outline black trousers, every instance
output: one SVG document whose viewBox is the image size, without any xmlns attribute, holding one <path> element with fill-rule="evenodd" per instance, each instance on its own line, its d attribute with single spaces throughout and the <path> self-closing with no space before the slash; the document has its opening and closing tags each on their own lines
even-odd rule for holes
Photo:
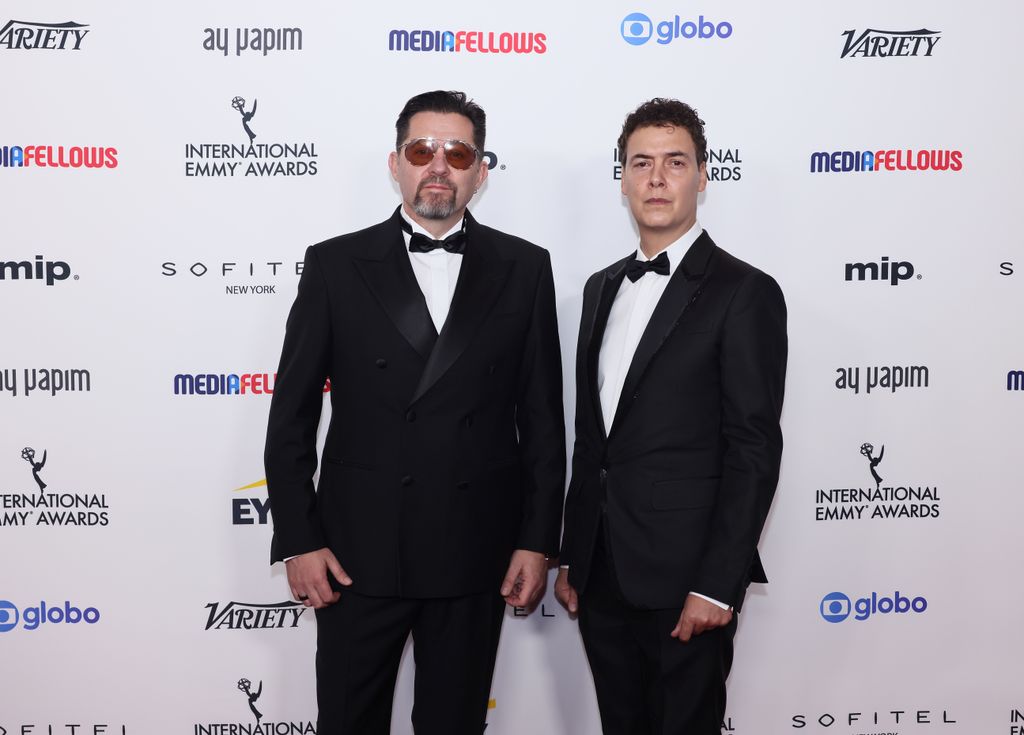
<svg viewBox="0 0 1024 735">
<path fill-rule="evenodd" d="M 411 633 L 415 663 L 414 705 L 411 719 L 417 735 L 481 735 L 484 729 L 497 645 L 505 607 L 503 599 L 496 592 L 455 598 L 423 599 L 367 597 L 343 589 L 339 602 L 317 611 L 317 693 L 319 710 L 317 732 L 321 735 L 389 735 L 395 683 L 405 642 Z"/>
<path fill-rule="evenodd" d="M 602 525 L 587 585 L 580 599 L 579 625 L 594 680 L 604 735 L 720 735 L 726 704 L 726 680 L 732 664 L 736 614 L 727 626 L 693 636 L 687 644 L 669 636 L 678 621 L 682 609 L 650 610 L 637 609 L 624 600 L 608 555 Z"/>
</svg>

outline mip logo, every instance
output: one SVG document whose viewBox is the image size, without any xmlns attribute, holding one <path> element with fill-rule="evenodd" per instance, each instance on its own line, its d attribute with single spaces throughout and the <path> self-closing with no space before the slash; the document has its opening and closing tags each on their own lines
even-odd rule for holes
<svg viewBox="0 0 1024 735">
<path fill-rule="evenodd" d="M 820 613 L 827 622 L 834 623 L 838 623 L 844 621 L 850 614 L 852 608 L 850 598 L 846 595 L 840 592 L 832 592 L 825 596 L 820 603 Z"/>
<path fill-rule="evenodd" d="M 653 24 L 650 18 L 646 15 L 642 13 L 633 13 L 626 16 L 623 20 L 621 26 L 621 34 L 624 40 L 632 45 L 642 45 L 649 41 L 653 33 Z"/>
<path fill-rule="evenodd" d="M 10 602 L 6 600 L 0 600 L 0 633 L 7 632 L 15 628 L 20 620 L 19 609 Z"/>
</svg>

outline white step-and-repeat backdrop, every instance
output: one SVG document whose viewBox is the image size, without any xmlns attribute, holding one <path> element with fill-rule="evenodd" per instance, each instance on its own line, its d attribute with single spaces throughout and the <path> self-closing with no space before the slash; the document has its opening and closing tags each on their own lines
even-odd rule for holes
<svg viewBox="0 0 1024 735">
<path fill-rule="evenodd" d="M 620 191 L 614 144 L 625 113 L 653 95 L 691 102 L 706 120 L 711 158 L 699 219 L 720 245 L 776 276 L 788 297 L 791 347 L 782 482 L 761 546 L 771 584 L 752 590 L 741 618 L 724 733 L 744 735 L 897 733 L 971 735 L 1024 733 L 1020 549 L 1024 291 L 1020 228 L 1021 6 L 1009 3 L 668 1 L 636 3 L 376 3 L 232 1 L 176 4 L 7 1 L 0 10 L 0 320 L 0 735 L 247 735 L 315 732 L 313 613 L 291 602 L 282 570 L 268 566 L 270 534 L 262 461 L 264 431 L 285 320 L 306 245 L 387 218 L 399 199 L 386 167 L 398 111 L 410 95 L 435 88 L 464 89 L 487 110 L 489 180 L 471 207 L 480 221 L 540 243 L 553 254 L 564 364 L 571 367 L 585 277 L 635 248 L 636 236 Z M 494 680 L 488 734 L 596 735 L 600 724 L 577 628 L 549 593 L 535 613 L 508 612 Z M 396 695 L 395 733 L 409 734 L 412 659 L 406 655 Z M 571 417 L 575 387 L 566 381 L 566 411 Z"/>
</svg>

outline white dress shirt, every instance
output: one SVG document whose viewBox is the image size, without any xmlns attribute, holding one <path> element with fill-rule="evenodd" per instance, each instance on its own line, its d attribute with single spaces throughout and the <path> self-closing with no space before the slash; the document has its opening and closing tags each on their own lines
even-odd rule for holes
<svg viewBox="0 0 1024 735">
<path fill-rule="evenodd" d="M 403 229 L 403 235 L 407 251 L 414 274 L 426 301 L 429 313 L 438 333 L 440 333 L 449 311 L 462 263 L 462 254 L 451 253 L 439 248 L 426 253 L 414 253 L 408 251 L 411 235 Z M 400 211 L 401 216 L 411 227 L 413 232 L 418 232 L 432 239 L 442 240 L 449 235 L 459 231 L 463 225 L 463 219 L 440 237 L 436 238 L 408 216 L 403 207 Z"/>
<path fill-rule="evenodd" d="M 639 342 L 672 276 L 690 247 L 704 230 L 698 221 L 691 228 L 664 250 L 669 261 L 669 275 L 665 276 L 651 272 L 645 273 L 635 283 L 624 277 L 610 311 L 600 350 L 597 376 L 600 401 L 606 431 L 610 431 L 626 377 Z M 728 605 L 696 592 L 691 593 L 724 609 L 732 609 Z M 637 260 L 651 260 L 639 248 L 636 253 Z"/>
</svg>

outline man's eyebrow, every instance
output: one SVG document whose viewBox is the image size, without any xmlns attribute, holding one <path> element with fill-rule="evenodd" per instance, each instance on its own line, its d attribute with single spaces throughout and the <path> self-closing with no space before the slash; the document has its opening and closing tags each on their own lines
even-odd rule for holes
<svg viewBox="0 0 1024 735">
<path fill-rule="evenodd" d="M 672 151 L 662 154 L 665 157 L 669 158 L 674 157 L 680 157 L 689 158 L 691 157 L 689 153 L 685 151 Z M 656 157 L 650 154 L 642 153 L 637 153 L 630 156 L 630 160 L 639 159 L 652 160 Z"/>
</svg>

